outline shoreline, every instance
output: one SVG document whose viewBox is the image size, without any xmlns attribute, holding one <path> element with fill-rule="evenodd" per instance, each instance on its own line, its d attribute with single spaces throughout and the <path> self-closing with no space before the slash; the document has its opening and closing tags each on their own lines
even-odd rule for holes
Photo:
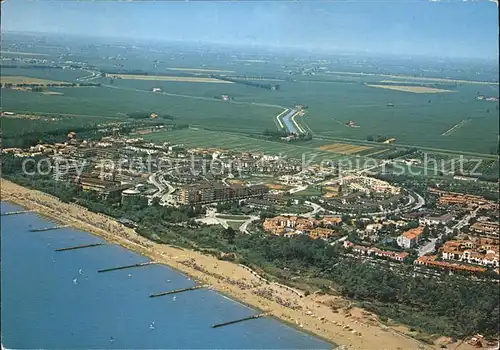
<svg viewBox="0 0 500 350">
<path fill-rule="evenodd" d="M 333 341 L 304 328 L 300 328 L 298 325 L 286 320 L 284 320 L 272 314 L 272 312 L 264 310 L 259 307 L 233 297 L 229 293 L 215 289 L 208 285 L 205 289 L 213 290 L 227 300 L 233 302 L 250 309 L 258 313 L 268 313 L 267 317 L 284 324 L 300 332 L 306 333 L 307 335 L 318 338 L 333 346 L 333 349 L 337 348 L 339 345 L 332 342 Z M 111 242 L 100 235 L 74 226 L 69 226 L 69 228 L 76 229 L 91 235 L 105 240 L 107 244 L 116 244 L 125 249 L 133 252 L 149 259 L 160 265 L 164 265 L 175 272 L 187 277 L 198 284 L 202 284 L 202 280 L 196 276 L 187 273 L 176 267 L 166 263 L 158 262 L 142 252 L 130 248 L 118 243 Z M 49 220 L 57 224 L 65 224 L 65 222 L 59 218 L 48 214 L 43 214 L 36 211 L 32 213 L 46 220 Z M 1 200 L 19 206 L 24 205 L 15 201 L 11 198 L 7 199 L 3 199 Z M 172 248 L 185 250 L 185 248 L 176 248 Z M 165 245 L 172 247 L 166 243 Z"/>
<path fill-rule="evenodd" d="M 97 236 L 110 243 L 116 244 L 175 270 L 189 277 L 236 302 L 258 311 L 268 312 L 269 316 L 307 334 L 323 339 L 333 346 L 354 349 L 362 349 L 373 348 L 373 344 L 377 344 L 377 348 L 398 349 L 434 348 L 396 330 L 379 323 L 376 315 L 357 308 L 351 308 L 344 310 L 340 307 L 332 308 L 334 304 L 345 303 L 346 299 L 333 296 L 313 294 L 301 297 L 282 285 L 272 282 L 264 282 L 244 267 L 232 262 L 222 261 L 212 256 L 186 249 L 181 249 L 151 241 L 139 235 L 133 230 L 104 215 L 91 212 L 82 206 L 60 202 L 57 198 L 39 191 L 26 188 L 3 179 L 1 181 L 2 200 L 14 203 L 28 209 L 35 209 L 38 215 L 67 224 L 71 227 Z"/>
</svg>

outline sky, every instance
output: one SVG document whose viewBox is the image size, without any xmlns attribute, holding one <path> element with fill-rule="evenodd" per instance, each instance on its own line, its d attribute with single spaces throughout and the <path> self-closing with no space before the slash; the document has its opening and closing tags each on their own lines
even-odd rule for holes
<svg viewBox="0 0 500 350">
<path fill-rule="evenodd" d="M 212 43 L 299 48 L 337 53 L 356 52 L 379 54 L 401 54 L 443 57 L 498 58 L 498 7 L 493 1 L 392 0 L 286 1 L 139 1 L 72 1 L 68 0 L 48 1 L 9 0 L 2 4 L 2 31 L 13 31 L 74 34 L 105 37 Z"/>
</svg>

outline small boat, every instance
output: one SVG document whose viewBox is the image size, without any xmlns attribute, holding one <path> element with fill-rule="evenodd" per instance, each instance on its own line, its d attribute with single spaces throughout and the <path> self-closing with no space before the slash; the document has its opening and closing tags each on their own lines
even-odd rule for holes
<svg viewBox="0 0 500 350">
<path fill-rule="evenodd" d="M 79 274 L 82 275 L 83 275 L 83 270 L 81 269 L 79 269 Z"/>
<path fill-rule="evenodd" d="M 110 337 L 110 342 L 114 342 L 114 338 L 112 337 Z"/>
<path fill-rule="evenodd" d="M 128 274 L 128 277 L 132 277 L 132 274 Z"/>
<path fill-rule="evenodd" d="M 73 279 L 73 284 L 78 284 L 78 279 L 76 278 Z"/>
<path fill-rule="evenodd" d="M 176 299 L 176 296 L 173 296 L 172 300 L 175 301 L 176 301 L 177 297 Z"/>
<path fill-rule="evenodd" d="M 155 322 L 154 321 L 150 324 L 149 328 L 152 330 L 156 329 L 155 328 Z"/>
</svg>

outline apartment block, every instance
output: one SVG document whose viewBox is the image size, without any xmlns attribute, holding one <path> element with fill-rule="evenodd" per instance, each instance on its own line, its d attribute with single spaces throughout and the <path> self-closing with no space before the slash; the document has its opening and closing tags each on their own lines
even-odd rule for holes
<svg viewBox="0 0 500 350">
<path fill-rule="evenodd" d="M 421 241 L 423 235 L 424 229 L 423 225 L 413 229 L 411 229 L 405 232 L 401 235 L 397 237 L 397 244 L 401 247 L 405 249 L 409 249 L 414 247 L 415 246 Z"/>
</svg>

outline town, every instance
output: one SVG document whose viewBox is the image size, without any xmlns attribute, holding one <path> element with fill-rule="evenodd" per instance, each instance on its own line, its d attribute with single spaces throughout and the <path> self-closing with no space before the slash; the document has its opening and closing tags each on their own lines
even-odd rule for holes
<svg viewBox="0 0 500 350">
<path fill-rule="evenodd" d="M 333 246 L 342 247 L 345 255 L 376 264 L 413 264 L 415 272 L 424 274 L 445 273 L 460 273 L 482 275 L 488 272 L 499 275 L 499 245 L 498 202 L 482 196 L 451 191 L 428 185 L 420 194 L 412 188 L 364 174 L 362 168 L 357 173 L 341 173 L 337 167 L 323 167 L 313 164 L 303 168 L 299 160 L 279 157 L 275 155 L 234 151 L 215 148 L 188 148 L 181 144 L 145 142 L 139 135 L 123 136 L 105 136 L 98 140 L 81 139 L 75 132 L 69 132 L 66 142 L 38 144 L 27 149 L 14 148 L 2 150 L 3 155 L 34 162 L 38 158 L 46 162 L 45 171 L 54 180 L 71 184 L 102 199 L 114 201 L 119 205 L 130 203 L 178 207 L 198 207 L 195 222 L 199 225 L 221 225 L 225 228 L 249 234 L 255 233 L 286 237 L 303 235 L 322 240 Z M 126 218 L 120 218 L 133 226 L 134 222 Z"/>
<path fill-rule="evenodd" d="M 500 210 L 498 1 L 326 1 L 194 1 L 172 2 L 2 1 L 0 148 L 2 323 L 0 349 L 64 348 L 195 349 L 396 349 L 449 350 L 498 349 L 500 342 Z"/>
</svg>

